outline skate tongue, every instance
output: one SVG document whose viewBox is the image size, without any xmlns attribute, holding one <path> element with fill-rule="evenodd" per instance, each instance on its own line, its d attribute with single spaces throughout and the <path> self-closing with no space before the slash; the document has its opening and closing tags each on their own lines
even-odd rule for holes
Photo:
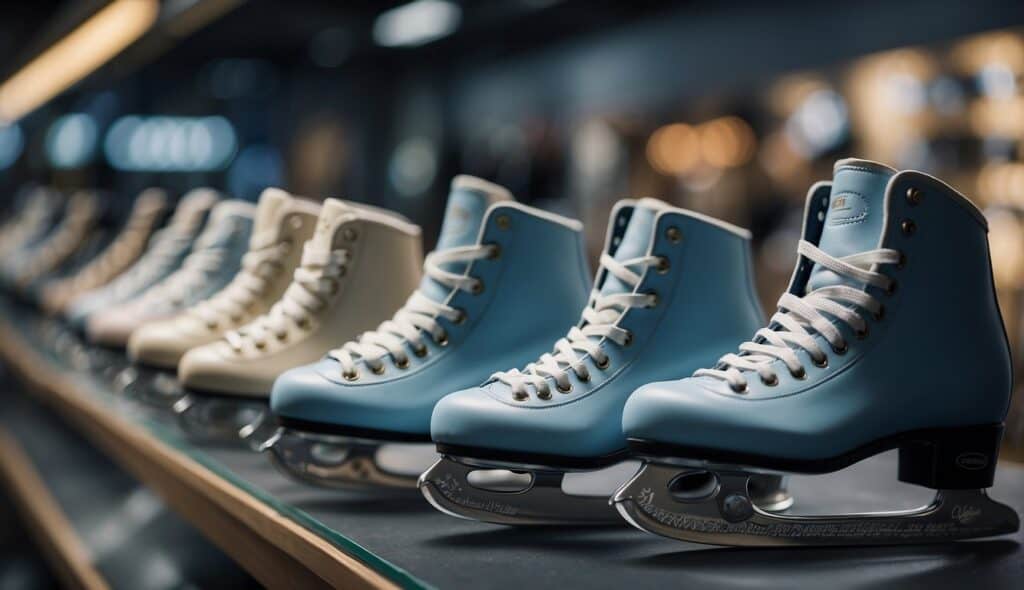
<svg viewBox="0 0 1024 590">
<path fill-rule="evenodd" d="M 636 202 L 632 216 L 613 257 L 617 262 L 646 255 L 650 246 L 656 216 L 659 211 L 668 208 L 668 205 L 655 199 L 645 198 Z M 631 292 L 633 288 L 609 273 L 603 283 L 599 291 L 603 294 Z M 634 266 L 631 270 L 639 273 L 642 269 Z"/>
<path fill-rule="evenodd" d="M 202 225 L 207 215 L 219 200 L 219 195 L 215 190 L 207 188 L 197 188 L 185 194 L 178 204 L 169 225 L 174 227 L 187 228 Z"/>
<path fill-rule="evenodd" d="M 218 203 L 210 214 L 210 218 L 195 244 L 195 250 L 222 246 L 227 243 L 233 233 L 232 220 L 237 223 L 243 220 L 251 220 L 255 214 L 255 206 L 250 202 L 239 200 L 226 200 Z"/>
<path fill-rule="evenodd" d="M 465 175 L 459 175 L 453 180 L 439 238 L 435 250 L 442 250 L 475 244 L 486 211 L 495 202 L 515 200 L 510 192 L 503 187 L 476 177 Z M 424 276 L 420 286 L 421 292 L 437 301 L 443 300 L 448 294 L 448 288 Z M 453 272 L 463 272 L 465 269 L 463 264 L 448 264 L 444 269 Z"/>
<path fill-rule="evenodd" d="M 826 214 L 823 231 L 817 247 L 834 257 L 843 257 L 877 248 L 884 218 L 884 201 L 887 183 L 897 171 L 878 163 L 852 158 L 838 161 L 835 165 L 829 208 Z M 806 287 L 808 292 L 827 286 L 845 284 L 856 287 L 863 286 L 816 264 Z"/>
</svg>

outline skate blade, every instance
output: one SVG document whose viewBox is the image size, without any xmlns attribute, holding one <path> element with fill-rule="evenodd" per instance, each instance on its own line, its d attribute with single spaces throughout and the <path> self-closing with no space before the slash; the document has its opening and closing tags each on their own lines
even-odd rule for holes
<svg viewBox="0 0 1024 590">
<path fill-rule="evenodd" d="M 418 475 L 438 457 L 432 444 L 391 443 L 334 436 L 313 435 L 281 428 L 260 450 L 268 451 L 271 462 L 285 475 L 300 482 L 326 488 L 343 489 L 370 489 L 374 488 L 415 489 Z"/>
<path fill-rule="evenodd" d="M 175 401 L 171 407 L 177 417 L 178 425 L 190 438 L 207 442 L 217 442 L 250 443 L 242 435 L 252 424 L 261 422 L 269 412 L 267 402 L 258 400 L 207 396 L 192 394 L 185 394 Z"/>
<path fill-rule="evenodd" d="M 917 509 L 901 511 L 823 516 L 806 516 L 774 514 L 766 510 L 758 494 L 758 475 L 737 469 L 729 471 L 681 470 L 674 466 L 646 463 L 639 473 L 616 493 L 612 501 L 622 517 L 637 528 L 666 537 L 698 543 L 735 546 L 858 545 L 914 544 L 999 535 L 1016 531 L 1020 521 L 1012 509 L 989 498 L 984 490 L 939 490 L 931 504 Z"/>
<path fill-rule="evenodd" d="M 461 518 L 510 525 L 605 525 L 622 523 L 608 502 L 608 497 L 615 487 L 598 481 L 603 478 L 617 483 L 635 472 L 638 466 L 635 462 L 623 462 L 587 475 L 591 480 L 583 485 L 570 486 L 568 477 L 576 474 L 550 470 L 514 470 L 466 464 L 455 458 L 444 456 L 420 477 L 418 484 L 423 495 L 435 508 L 447 514 Z"/>
<path fill-rule="evenodd" d="M 177 401 L 186 394 L 174 374 L 164 371 L 133 366 L 129 366 L 118 373 L 114 380 L 114 390 L 126 397 L 160 409 L 172 408 Z"/>
</svg>

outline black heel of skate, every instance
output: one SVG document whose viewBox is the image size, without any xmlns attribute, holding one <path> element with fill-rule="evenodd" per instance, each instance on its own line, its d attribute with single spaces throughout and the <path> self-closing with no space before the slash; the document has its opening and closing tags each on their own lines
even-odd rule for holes
<svg viewBox="0 0 1024 590">
<path fill-rule="evenodd" d="M 899 447 L 899 464 L 898 477 L 900 481 L 936 489 L 980 489 L 992 487 L 999 448 L 1004 429 L 1002 423 L 982 426 L 928 430 L 912 437 Z"/>
</svg>

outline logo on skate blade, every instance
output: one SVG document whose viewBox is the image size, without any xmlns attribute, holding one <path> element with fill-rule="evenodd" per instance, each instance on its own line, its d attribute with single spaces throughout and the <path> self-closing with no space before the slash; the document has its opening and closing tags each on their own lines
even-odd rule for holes
<svg viewBox="0 0 1024 590">
<path fill-rule="evenodd" d="M 828 226 L 835 226 L 857 223 L 866 219 L 868 212 L 867 202 L 860 194 L 849 192 L 838 194 L 832 198 L 828 218 Z"/>
<path fill-rule="evenodd" d="M 952 518 L 962 525 L 969 524 L 981 515 L 981 509 L 970 505 L 958 505 L 953 508 L 951 514 Z"/>
<path fill-rule="evenodd" d="M 986 468 L 989 464 L 988 458 L 985 454 L 978 452 L 967 452 L 961 454 L 956 457 L 955 462 L 959 468 L 970 470 L 980 470 Z"/>
</svg>

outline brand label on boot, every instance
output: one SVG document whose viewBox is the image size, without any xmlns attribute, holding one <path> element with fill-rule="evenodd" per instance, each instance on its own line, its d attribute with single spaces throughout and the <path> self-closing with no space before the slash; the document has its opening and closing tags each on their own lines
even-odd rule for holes
<svg viewBox="0 0 1024 590">
<path fill-rule="evenodd" d="M 838 226 L 852 224 L 860 222 L 866 219 L 868 215 L 868 206 L 864 197 L 858 193 L 848 192 L 843 192 L 834 196 L 831 201 L 828 216 L 828 226 Z"/>
<path fill-rule="evenodd" d="M 985 454 L 978 452 L 966 452 L 957 456 L 955 460 L 956 463 L 960 468 L 970 470 L 980 470 L 986 468 L 988 465 L 988 459 Z"/>
</svg>

